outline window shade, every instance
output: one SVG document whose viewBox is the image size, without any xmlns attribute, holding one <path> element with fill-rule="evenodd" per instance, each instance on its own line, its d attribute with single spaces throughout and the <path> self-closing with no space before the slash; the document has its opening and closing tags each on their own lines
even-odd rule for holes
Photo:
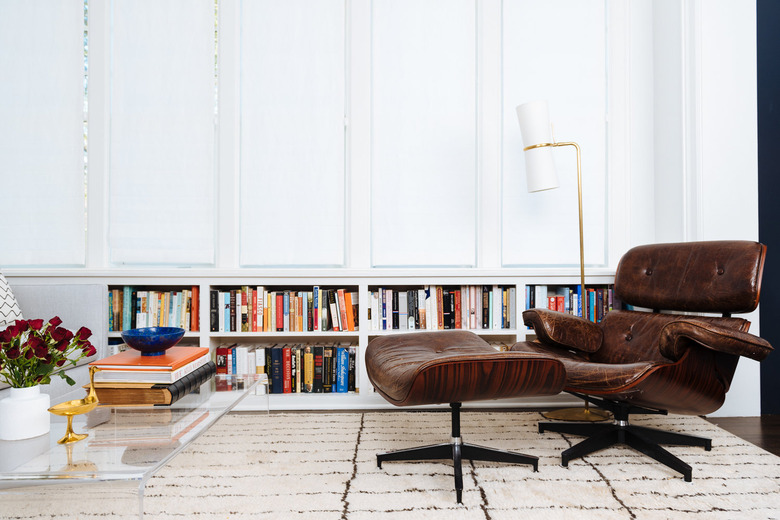
<svg viewBox="0 0 780 520">
<path fill-rule="evenodd" d="M 345 13 L 343 0 L 326 0 L 314 2 L 299 0 L 243 1 L 241 11 L 241 56 L 240 265 L 326 265 L 339 266 L 344 264 L 345 230 Z"/>
<path fill-rule="evenodd" d="M 0 107 L 0 187 L 3 195 L 0 211 L 0 266 L 43 265 L 72 266 L 85 264 L 84 94 L 84 7 L 81 1 L 4 0 L 0 20 Z"/>
<path fill-rule="evenodd" d="M 374 266 L 430 265 L 443 266 L 472 266 L 476 260 L 476 186 L 477 180 L 476 131 L 476 7 L 473 0 L 375 0 L 372 5 L 372 56 L 371 261 Z"/>
<path fill-rule="evenodd" d="M 186 265 L 214 263 L 215 179 L 215 8 L 213 0 L 114 0 L 112 6 L 110 133 L 110 190 L 109 237 L 110 261 L 115 264 L 163 264 Z"/>
</svg>

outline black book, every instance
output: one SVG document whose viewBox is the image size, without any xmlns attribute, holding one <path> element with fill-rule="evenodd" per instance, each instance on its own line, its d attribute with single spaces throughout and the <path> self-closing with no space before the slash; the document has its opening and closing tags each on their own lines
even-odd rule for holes
<svg viewBox="0 0 780 520">
<path fill-rule="evenodd" d="M 414 318 L 414 325 L 415 329 L 420 329 L 420 318 L 419 311 L 418 290 L 412 290 L 407 293 L 410 297 L 409 307 L 408 311 Z"/>
<path fill-rule="evenodd" d="M 216 373 L 216 364 L 212 361 L 209 362 L 171 384 L 166 385 L 164 384 L 154 385 L 152 389 L 163 389 L 168 391 L 171 395 L 171 401 L 167 404 L 171 404 L 200 387 L 204 383 L 213 377 Z M 154 405 L 157 406 L 166 406 L 164 405 Z"/>
<path fill-rule="evenodd" d="M 350 346 L 348 349 L 349 358 L 348 359 L 348 385 L 347 389 L 350 393 L 356 391 L 356 360 L 357 348 L 354 346 Z"/>
<path fill-rule="evenodd" d="M 334 377 L 333 379 L 334 361 L 334 351 L 333 347 L 324 347 L 323 350 L 322 377 L 322 388 L 324 393 L 331 393 L 333 390 Z M 316 363 L 316 354 L 315 356 L 315 365 Z"/>
<path fill-rule="evenodd" d="M 217 332 L 219 324 L 218 316 L 219 318 L 218 294 L 218 290 L 214 289 L 211 289 L 209 294 L 210 302 L 210 332 Z"/>
<path fill-rule="evenodd" d="M 445 289 L 442 293 L 442 325 L 444 329 L 448 329 L 452 328 L 450 323 L 452 315 L 450 308 L 451 301 L 452 299 L 449 291 Z"/>
<path fill-rule="evenodd" d="M 283 394 L 283 348 L 280 346 L 276 346 L 270 349 L 271 353 L 271 374 L 270 378 L 271 384 L 271 393 L 278 394 Z"/>
<path fill-rule="evenodd" d="M 490 300 L 490 286 L 482 286 L 482 328 L 486 329 L 490 328 L 489 310 Z"/>
<path fill-rule="evenodd" d="M 392 290 L 392 329 L 399 329 L 399 296 L 397 290 Z"/>
<path fill-rule="evenodd" d="M 230 309 L 230 331 L 233 332 L 240 331 L 240 328 L 237 328 L 236 300 L 236 290 L 230 290 L 229 311 Z"/>
</svg>

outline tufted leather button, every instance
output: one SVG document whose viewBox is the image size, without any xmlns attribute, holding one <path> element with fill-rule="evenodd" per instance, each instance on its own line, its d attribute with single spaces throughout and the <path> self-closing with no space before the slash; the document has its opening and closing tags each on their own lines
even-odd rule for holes
<svg viewBox="0 0 780 520">
<path fill-rule="evenodd" d="M 719 267 L 717 270 L 717 274 L 719 275 L 723 275 L 725 271 L 724 270 L 722 267 Z"/>
<path fill-rule="evenodd" d="M 631 333 L 627 333 L 625 337 L 626 341 L 630 342 L 633 338 L 633 335 Z"/>
<path fill-rule="evenodd" d="M 653 274 L 653 269 L 651 268 L 647 268 L 646 271 L 646 275 L 650 276 L 651 275 Z"/>
</svg>

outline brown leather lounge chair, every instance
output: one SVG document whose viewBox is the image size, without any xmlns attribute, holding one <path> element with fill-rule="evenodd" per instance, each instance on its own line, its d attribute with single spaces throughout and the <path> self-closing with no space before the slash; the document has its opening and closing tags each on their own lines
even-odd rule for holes
<svg viewBox="0 0 780 520">
<path fill-rule="evenodd" d="M 772 349 L 767 341 L 747 333 L 750 324 L 746 319 L 730 317 L 734 313 L 747 313 L 757 308 L 766 249 L 763 244 L 743 241 L 718 241 L 650 245 L 633 248 L 623 256 L 616 270 L 614 292 L 623 303 L 653 311 L 613 310 L 598 324 L 557 312 L 533 308 L 523 313 L 524 322 L 535 330 L 539 341 L 516 343 L 512 351 L 551 354 L 564 363 L 567 375 L 566 391 L 613 413 L 614 424 L 540 423 L 539 430 L 587 436 L 585 440 L 562 452 L 562 464 L 615 444 L 626 444 L 683 474 L 686 481 L 691 481 L 691 467 L 663 448 L 660 444 L 699 446 L 711 450 L 711 439 L 629 425 L 629 415 L 635 413 L 708 414 L 718 409 L 723 403 L 740 356 L 762 361 Z M 721 316 L 710 316 L 660 313 L 660 310 L 697 313 L 717 313 Z"/>
<path fill-rule="evenodd" d="M 563 365 L 552 356 L 542 353 L 500 352 L 473 333 L 466 331 L 440 331 L 389 335 L 376 338 L 369 343 L 366 353 L 366 367 L 369 378 L 376 389 L 386 400 L 397 406 L 407 406 L 450 403 L 451 411 L 452 438 L 451 442 L 377 454 L 377 464 L 380 468 L 383 461 L 448 459 L 453 461 L 457 503 L 461 502 L 463 487 L 461 465 L 462 459 L 529 464 L 538 469 L 537 457 L 470 444 L 462 442 L 460 430 L 460 408 L 462 402 L 532 395 L 554 395 L 562 391 L 565 378 Z"/>
</svg>

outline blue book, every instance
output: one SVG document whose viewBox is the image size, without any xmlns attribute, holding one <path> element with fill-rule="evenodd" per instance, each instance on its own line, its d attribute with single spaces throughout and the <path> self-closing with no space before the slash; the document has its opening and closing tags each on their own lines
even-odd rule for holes
<svg viewBox="0 0 780 520">
<path fill-rule="evenodd" d="M 274 347 L 270 349 L 271 353 L 271 370 L 270 374 L 271 386 L 271 392 L 275 394 L 279 394 L 283 393 L 283 351 L 281 347 Z"/>
<path fill-rule="evenodd" d="M 345 393 L 348 391 L 348 381 L 349 359 L 349 354 L 347 349 L 342 347 L 337 347 L 336 352 L 336 363 L 337 369 L 336 392 Z"/>
<path fill-rule="evenodd" d="M 290 296 L 289 291 L 284 291 L 283 296 L 283 302 L 284 324 L 284 331 L 289 331 L 289 324 L 290 302 Z"/>
<path fill-rule="evenodd" d="M 582 317 L 582 286 L 578 284 L 577 289 L 577 304 L 576 315 L 580 317 Z"/>
<path fill-rule="evenodd" d="M 321 318 L 321 313 L 319 309 L 319 287 L 314 285 L 313 290 L 313 330 L 320 330 L 319 322 Z"/>
<path fill-rule="evenodd" d="M 132 286 L 125 286 L 123 289 L 123 296 L 122 319 L 122 330 L 128 330 L 132 329 Z"/>
</svg>

